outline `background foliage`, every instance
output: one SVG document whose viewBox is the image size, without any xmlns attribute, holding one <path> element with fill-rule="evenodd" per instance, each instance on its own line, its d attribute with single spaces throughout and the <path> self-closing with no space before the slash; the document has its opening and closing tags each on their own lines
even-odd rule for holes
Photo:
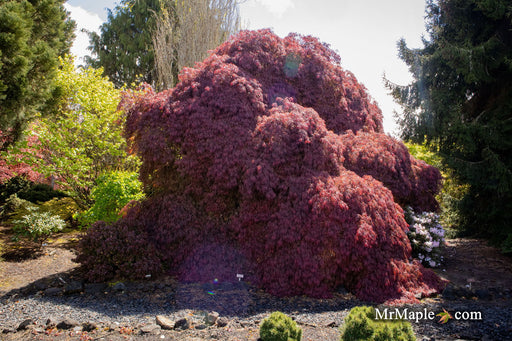
<svg viewBox="0 0 512 341">
<path fill-rule="evenodd" d="M 156 79 L 155 68 L 155 58 L 152 43 L 152 35 L 155 28 L 155 14 L 160 12 L 160 0 L 121 0 L 114 10 L 108 9 L 108 19 L 101 27 L 101 33 L 90 32 L 90 37 L 92 57 L 86 57 L 87 64 L 95 68 L 103 68 L 105 74 L 114 84 L 118 88 L 134 83 L 143 82 L 154 84 Z"/>
<path fill-rule="evenodd" d="M 145 82 L 160 90 L 169 88 L 177 84 L 179 71 L 186 66 L 192 66 L 206 57 L 208 52 L 229 38 L 231 34 L 238 31 L 240 22 L 236 0 L 190 0 L 186 1 L 164 0 L 122 0 L 113 11 L 109 11 L 108 20 L 102 25 L 100 34 L 90 32 L 92 58 L 88 58 L 87 63 L 94 67 L 102 67 L 107 75 L 117 87 L 140 82 Z"/>
<path fill-rule="evenodd" d="M 424 161 L 440 170 L 443 177 L 441 191 L 437 194 L 436 198 L 439 203 L 440 207 L 439 213 L 440 217 L 440 222 L 447 233 L 447 237 L 455 237 L 460 231 L 460 227 L 463 221 L 461 215 L 461 203 L 465 196 L 468 195 L 469 185 L 462 182 L 460 178 L 453 169 L 445 163 L 443 158 L 439 153 L 432 150 L 426 143 L 420 144 L 406 142 L 405 145 L 411 154 L 416 158 Z"/>
<path fill-rule="evenodd" d="M 178 80 L 178 73 L 185 67 L 193 67 L 196 62 L 200 62 L 208 56 L 208 51 L 213 49 L 226 40 L 240 29 L 240 19 L 236 0 L 160 0 L 160 10 L 156 15 L 156 26 L 152 35 L 157 81 L 154 87 L 160 91 L 175 86 Z"/>
</svg>

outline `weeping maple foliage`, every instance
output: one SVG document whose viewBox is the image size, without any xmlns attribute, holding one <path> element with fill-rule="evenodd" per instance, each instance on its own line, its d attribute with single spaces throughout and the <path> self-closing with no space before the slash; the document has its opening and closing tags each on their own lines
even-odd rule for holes
<svg viewBox="0 0 512 341">
<path fill-rule="evenodd" d="M 10 154 L 6 159 L 5 155 L 0 155 L 0 185 L 4 184 L 12 178 L 18 176 L 33 182 L 44 182 L 44 177 L 39 173 L 33 169 L 29 162 L 26 162 L 25 156 L 21 154 L 16 153 L 14 154 Z M 36 136 L 29 136 L 26 142 L 26 147 L 19 150 L 20 153 L 26 153 L 34 155 L 40 155 L 40 143 Z M 12 143 L 10 136 L 10 132 L 4 133 L 0 129 L 0 150 L 3 145 Z"/>
<path fill-rule="evenodd" d="M 411 157 L 403 144 L 383 133 L 381 112 L 352 74 L 339 66 L 339 56 L 316 38 L 293 34 L 281 39 L 269 30 L 242 32 L 213 51 L 209 57 L 195 67 L 184 69 L 175 88 L 159 93 L 146 86 L 138 91 L 126 93 L 120 105 L 127 115 L 125 133 L 129 147 L 142 158 L 141 179 L 152 196 L 128 210 L 124 217 L 110 226 L 100 223 L 92 227 L 81 242 L 82 250 L 77 260 L 83 263 L 90 280 L 103 280 L 110 276 L 141 277 L 162 272 L 170 273 L 185 281 L 236 280 L 236 273 L 276 295 L 308 295 L 326 298 L 342 285 L 360 298 L 380 302 L 415 302 L 418 295 L 430 295 L 441 289 L 443 283 L 434 273 L 411 260 L 411 247 L 406 234 L 408 226 L 400 205 L 410 205 L 419 210 L 435 210 L 437 206 L 434 196 L 438 190 L 441 177 L 438 170 Z M 131 262 L 137 265 L 131 270 L 126 264 Z"/>
</svg>

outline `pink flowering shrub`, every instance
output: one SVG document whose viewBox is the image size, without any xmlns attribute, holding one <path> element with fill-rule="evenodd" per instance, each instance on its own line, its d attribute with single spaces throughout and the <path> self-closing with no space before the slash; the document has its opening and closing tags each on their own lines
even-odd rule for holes
<svg viewBox="0 0 512 341">
<path fill-rule="evenodd" d="M 142 158 L 141 179 L 150 198 L 128 210 L 122 219 L 110 226 L 97 225 L 81 241 L 82 251 L 78 258 L 92 279 L 105 280 L 106 269 L 111 269 L 110 276 L 141 277 L 144 271 L 129 273 L 120 270 L 127 262 L 109 255 L 123 245 L 133 247 L 128 231 L 137 231 L 146 246 L 144 252 L 132 250 L 131 262 L 142 262 L 147 271 L 171 273 L 186 281 L 236 280 L 235 273 L 277 295 L 309 295 L 315 297 L 328 297 L 338 286 L 344 286 L 360 298 L 380 302 L 415 302 L 417 294 L 430 295 L 440 290 L 444 284 L 434 273 L 411 260 L 411 246 L 406 234 L 408 228 L 401 205 L 432 211 L 438 208 L 434 196 L 438 190 L 441 177 L 436 169 L 411 157 L 403 144 L 383 134 L 381 112 L 352 74 L 339 66 L 339 57 L 326 45 L 314 38 L 294 35 L 281 39 L 268 30 L 242 32 L 217 48 L 204 62 L 182 71 L 178 85 L 173 89 L 158 93 L 147 87 L 125 94 L 120 106 L 127 114 L 125 133 L 129 147 Z M 118 239 L 108 246 L 102 233 Z"/>
</svg>

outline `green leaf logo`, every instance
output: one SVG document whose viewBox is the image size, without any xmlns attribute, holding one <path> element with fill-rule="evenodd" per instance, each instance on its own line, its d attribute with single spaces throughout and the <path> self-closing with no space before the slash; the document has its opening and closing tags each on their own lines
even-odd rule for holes
<svg viewBox="0 0 512 341">
<path fill-rule="evenodd" d="M 439 316 L 440 318 L 439 322 L 443 324 L 448 323 L 446 322 L 450 321 L 448 320 L 453 318 L 452 315 L 443 308 L 443 312 L 437 314 L 436 316 Z"/>
</svg>

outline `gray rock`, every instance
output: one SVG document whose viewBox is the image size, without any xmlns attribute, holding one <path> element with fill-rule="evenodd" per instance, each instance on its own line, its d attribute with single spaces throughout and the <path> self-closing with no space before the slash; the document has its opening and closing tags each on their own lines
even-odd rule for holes
<svg viewBox="0 0 512 341">
<path fill-rule="evenodd" d="M 82 325 L 82 330 L 86 332 L 90 332 L 98 328 L 96 324 L 89 322 L 84 322 Z"/>
<path fill-rule="evenodd" d="M 35 322 L 31 319 L 26 319 L 18 325 L 17 330 L 18 331 L 25 330 Z"/>
<path fill-rule="evenodd" d="M 61 294 L 63 289 L 55 287 L 50 287 L 52 288 L 48 288 L 43 292 L 45 296 L 57 296 Z"/>
<path fill-rule="evenodd" d="M 34 333 L 41 334 L 45 332 L 45 330 L 41 327 L 34 327 L 36 328 L 32 328 L 32 332 Z"/>
<path fill-rule="evenodd" d="M 203 330 L 207 328 L 208 328 L 208 326 L 204 324 L 199 324 L 194 327 L 197 330 Z"/>
<path fill-rule="evenodd" d="M 174 325 L 174 329 L 186 330 L 190 328 L 190 323 L 188 319 L 187 318 L 183 318 L 178 320 L 177 320 Z"/>
<path fill-rule="evenodd" d="M 218 319 L 219 317 L 219 313 L 215 312 L 209 312 L 205 317 L 205 321 L 204 321 L 206 325 L 214 325 Z"/>
<path fill-rule="evenodd" d="M 72 319 L 68 319 L 68 318 L 58 323 L 56 327 L 59 329 L 66 330 L 73 328 L 79 325 L 80 324 L 76 321 Z"/>
<path fill-rule="evenodd" d="M 336 321 L 332 320 L 329 320 L 327 321 L 323 324 L 325 327 L 338 327 L 338 323 Z"/>
<path fill-rule="evenodd" d="M 228 322 L 229 323 L 228 319 L 224 317 L 221 317 L 217 319 L 216 324 L 219 327 L 223 327 L 227 326 Z"/>
<path fill-rule="evenodd" d="M 78 333 L 83 331 L 83 330 L 82 326 L 77 326 L 73 328 L 73 331 Z"/>
<path fill-rule="evenodd" d="M 142 326 L 140 329 L 140 333 L 143 334 L 157 335 L 160 334 L 161 328 L 160 326 L 155 324 L 151 324 L 151 325 Z"/>
<path fill-rule="evenodd" d="M 126 289 L 126 285 L 124 283 L 120 282 L 118 283 L 116 283 L 112 288 L 113 290 L 118 292 L 125 291 Z"/>
<path fill-rule="evenodd" d="M 255 326 L 255 325 L 254 321 L 239 321 L 240 326 L 243 328 L 247 328 Z"/>
<path fill-rule="evenodd" d="M 174 329 L 175 325 L 173 321 L 166 317 L 162 315 L 157 315 L 156 318 L 156 324 L 160 326 L 161 328 L 166 330 L 170 330 Z"/>
<path fill-rule="evenodd" d="M 84 287 L 83 283 L 80 281 L 72 281 L 65 286 L 64 291 L 65 294 L 74 294 L 79 293 L 83 291 Z"/>
</svg>

